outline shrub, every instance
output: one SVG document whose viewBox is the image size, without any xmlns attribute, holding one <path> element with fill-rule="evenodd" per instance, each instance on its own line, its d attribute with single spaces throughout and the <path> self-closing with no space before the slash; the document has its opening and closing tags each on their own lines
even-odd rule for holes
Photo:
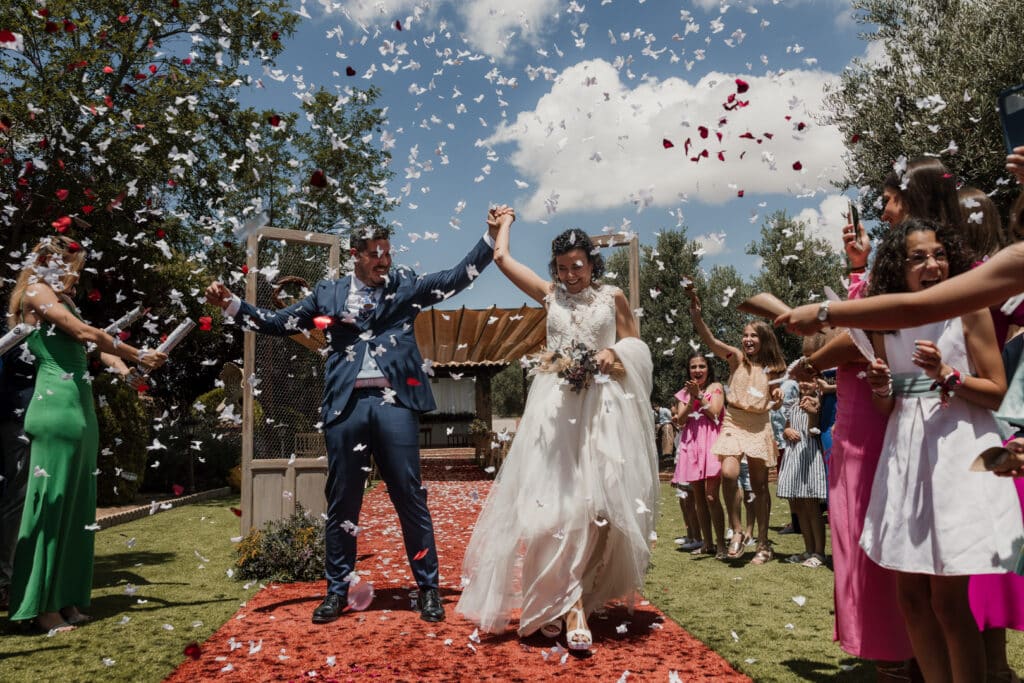
<svg viewBox="0 0 1024 683">
<path fill-rule="evenodd" d="M 98 460 L 97 495 L 98 506 L 132 503 L 141 485 L 147 462 L 147 446 L 150 442 L 151 408 L 147 399 L 141 399 L 138 392 L 110 373 L 103 372 L 98 374 L 93 383 L 100 439 Z"/>
<path fill-rule="evenodd" d="M 269 522 L 260 530 L 252 529 L 237 546 L 236 575 L 240 579 L 285 582 L 321 580 L 324 575 L 325 547 L 325 524 L 322 517 L 310 515 L 296 502 L 296 511 L 290 516 L 281 520 Z"/>
</svg>

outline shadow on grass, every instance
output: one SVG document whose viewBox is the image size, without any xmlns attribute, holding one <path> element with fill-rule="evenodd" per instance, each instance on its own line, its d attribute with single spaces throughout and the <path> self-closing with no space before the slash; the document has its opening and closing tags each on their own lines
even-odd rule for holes
<svg viewBox="0 0 1024 683">
<path fill-rule="evenodd" d="M 790 670 L 800 680 L 811 681 L 817 683 L 826 683 L 837 681 L 849 683 L 875 681 L 875 671 L 873 666 L 866 661 L 853 658 L 849 658 L 842 661 L 840 665 L 850 667 L 848 670 L 838 669 L 833 664 L 805 659 L 791 659 L 782 661 L 781 664 Z"/>
<path fill-rule="evenodd" d="M 93 586 L 99 588 L 116 586 L 122 583 L 130 583 L 138 585 L 144 585 L 150 582 L 132 570 L 138 565 L 143 567 L 159 565 L 180 560 L 176 553 L 166 552 L 144 552 L 140 551 L 98 555 L 94 558 L 94 575 Z"/>
<path fill-rule="evenodd" d="M 0 651 L 0 662 L 11 660 L 17 657 L 31 656 L 39 653 L 48 651 L 54 653 L 67 651 L 70 646 L 63 646 L 37 647 L 27 646 L 23 651 Z M 23 631 L 21 627 L 16 626 L 6 622 L 0 628 L 0 635 L 23 635 L 28 632 Z M 39 638 L 46 638 L 41 633 Z"/>
</svg>

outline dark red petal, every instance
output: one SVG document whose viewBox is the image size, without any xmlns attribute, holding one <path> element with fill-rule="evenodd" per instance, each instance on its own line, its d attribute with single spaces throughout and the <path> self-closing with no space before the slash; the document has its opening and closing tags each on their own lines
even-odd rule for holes
<svg viewBox="0 0 1024 683">
<path fill-rule="evenodd" d="M 230 509 L 235 515 L 236 516 L 241 517 L 242 515 L 242 510 L 238 508 L 232 507 L 230 507 Z"/>
<path fill-rule="evenodd" d="M 357 72 L 356 71 L 352 66 L 347 66 L 346 69 L 346 75 L 350 77 L 351 77 L 355 76 Z"/>
<path fill-rule="evenodd" d="M 327 182 L 325 174 L 322 170 L 317 169 L 312 173 L 309 183 L 315 187 L 322 188 L 326 186 Z"/>
<path fill-rule="evenodd" d="M 212 327 L 212 317 L 208 316 L 201 316 L 198 321 L 199 323 L 199 327 L 201 331 L 211 331 Z"/>
<path fill-rule="evenodd" d="M 709 130 L 705 125 L 704 127 L 703 125 L 698 127 L 698 131 L 701 138 L 707 138 L 709 134 Z"/>
<path fill-rule="evenodd" d="M 395 26 L 396 30 L 401 31 L 402 29 L 402 25 L 400 21 L 396 20 L 394 23 L 394 28 Z"/>
<path fill-rule="evenodd" d="M 737 92 L 741 94 L 746 92 L 749 88 L 749 84 L 742 79 L 736 77 L 735 82 L 737 88 Z"/>
<path fill-rule="evenodd" d="M 421 386 L 422 383 L 417 379 L 412 377 L 408 377 L 405 383 L 409 386 Z"/>
<path fill-rule="evenodd" d="M 202 655 L 201 648 L 198 643 L 193 642 L 185 646 L 183 653 L 186 656 L 194 660 L 198 660 Z"/>
<path fill-rule="evenodd" d="M 792 166 L 793 170 L 798 171 L 802 170 L 802 163 L 799 161 L 795 161 Z"/>
<path fill-rule="evenodd" d="M 674 147 L 674 145 L 669 139 L 665 138 L 663 138 L 662 143 L 664 149 L 669 149 Z"/>
</svg>

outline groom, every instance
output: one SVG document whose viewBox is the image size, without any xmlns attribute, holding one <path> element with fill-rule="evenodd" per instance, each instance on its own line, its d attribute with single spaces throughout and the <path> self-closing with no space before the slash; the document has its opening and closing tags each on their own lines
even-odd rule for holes
<svg viewBox="0 0 1024 683">
<path fill-rule="evenodd" d="M 420 276 L 405 266 L 393 267 L 389 228 L 369 226 L 351 237 L 352 274 L 333 281 L 319 281 L 311 295 L 292 306 L 276 311 L 257 308 L 233 295 L 222 283 L 214 282 L 205 290 L 208 302 L 221 307 L 227 316 L 241 315 L 242 328 L 284 337 L 315 327 L 314 318 L 329 317 L 325 331 L 329 345 L 321 416 L 328 451 L 326 557 L 327 596 L 311 615 L 313 623 L 327 623 L 339 618 L 345 607 L 349 584 L 345 579 L 355 569 L 356 537 L 351 533 L 358 522 L 369 455 L 373 455 L 400 520 L 409 563 L 419 588 L 417 606 L 423 621 L 440 622 L 446 617 L 438 591 L 438 564 L 432 522 L 420 477 L 418 415 L 436 408 L 414 335 L 414 320 L 420 311 L 466 288 L 493 259 L 493 246 L 499 222 L 515 220 L 510 208 L 500 207 L 489 212 L 488 233 L 453 269 Z"/>
</svg>

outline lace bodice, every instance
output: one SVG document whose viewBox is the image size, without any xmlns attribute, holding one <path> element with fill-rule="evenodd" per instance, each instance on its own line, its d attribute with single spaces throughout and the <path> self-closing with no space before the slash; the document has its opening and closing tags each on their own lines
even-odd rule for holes
<svg viewBox="0 0 1024 683">
<path fill-rule="evenodd" d="M 545 299 L 547 306 L 547 346 L 549 350 L 557 350 L 569 347 L 576 343 L 581 343 L 596 350 L 612 346 L 616 340 L 616 316 L 614 298 L 617 289 L 609 285 L 601 285 L 598 289 L 588 288 L 577 294 L 570 294 L 560 284 L 556 284 L 553 290 Z"/>
</svg>

